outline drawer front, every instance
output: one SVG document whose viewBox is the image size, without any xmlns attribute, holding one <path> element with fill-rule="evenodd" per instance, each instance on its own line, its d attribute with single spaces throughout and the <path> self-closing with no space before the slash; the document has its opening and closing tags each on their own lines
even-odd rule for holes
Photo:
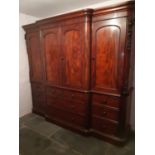
<svg viewBox="0 0 155 155">
<path fill-rule="evenodd" d="M 95 117 L 92 117 L 92 129 L 97 130 L 97 131 L 102 132 L 106 134 L 109 134 L 116 135 L 118 131 L 118 124 L 116 123 L 111 122 L 107 120 Z"/>
<path fill-rule="evenodd" d="M 66 110 L 70 112 L 75 112 L 73 113 L 85 115 L 87 114 L 88 104 L 88 95 L 86 94 L 75 92 L 73 92 L 55 88 L 48 88 L 46 92 L 47 96 L 47 105 Z"/>
<path fill-rule="evenodd" d="M 80 102 L 86 102 L 88 99 L 88 94 L 77 92 L 68 91 L 64 91 L 64 98 L 68 100 L 73 101 L 73 100 L 76 101 L 80 101 L 78 102 L 82 101 Z"/>
<path fill-rule="evenodd" d="M 92 102 L 94 103 L 98 103 L 102 105 L 105 105 L 117 108 L 120 108 L 120 103 L 121 101 L 119 97 L 110 96 L 106 95 L 98 94 L 93 94 L 92 97 Z"/>
<path fill-rule="evenodd" d="M 47 95 L 53 97 L 57 99 L 61 98 L 73 101 L 74 100 L 81 102 L 84 102 L 88 100 L 88 94 L 83 93 L 79 92 L 72 91 L 61 89 L 56 88 L 48 87 L 46 91 Z"/>
<path fill-rule="evenodd" d="M 87 113 L 87 111 L 88 103 L 84 102 L 79 103 L 81 102 L 72 101 L 59 98 L 61 99 L 57 99 L 47 96 L 47 105 L 50 106 L 66 110 L 70 112 L 77 113 L 77 114 L 86 115 Z"/>
<path fill-rule="evenodd" d="M 119 110 L 114 109 L 106 107 L 102 105 L 98 104 L 93 104 L 92 107 L 92 114 L 93 116 L 97 116 L 113 120 L 118 121 L 119 121 Z"/>
<path fill-rule="evenodd" d="M 85 117 L 78 115 L 68 112 L 52 107 L 48 107 L 47 113 L 48 117 L 54 120 L 59 121 L 60 121 L 76 125 L 76 126 L 80 126 L 84 127 L 86 123 L 86 117 Z"/>
</svg>

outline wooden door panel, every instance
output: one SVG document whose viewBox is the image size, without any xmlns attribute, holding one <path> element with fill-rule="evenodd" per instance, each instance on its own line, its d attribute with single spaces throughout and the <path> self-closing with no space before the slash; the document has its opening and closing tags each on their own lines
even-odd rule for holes
<svg viewBox="0 0 155 155">
<path fill-rule="evenodd" d="M 29 34 L 27 34 L 26 38 L 27 36 L 27 40 L 28 54 L 29 58 L 30 70 L 30 75 L 31 81 L 38 81 L 42 80 L 43 75 L 42 70 L 41 52 L 40 49 L 39 36 L 39 32 L 33 32 Z"/>
<path fill-rule="evenodd" d="M 49 83 L 56 85 L 60 84 L 60 51 L 59 34 L 59 29 L 57 28 L 52 28 L 44 30 L 43 31 L 43 46 L 45 57 L 46 78 L 47 82 L 51 82 Z"/>
<path fill-rule="evenodd" d="M 117 68 L 118 46 L 120 30 L 118 27 L 114 26 L 104 26 L 106 27 L 101 27 L 101 28 L 97 30 L 96 37 L 96 52 L 97 50 L 96 57 L 96 85 L 97 87 L 101 87 L 115 89 L 117 86 Z"/>
<path fill-rule="evenodd" d="M 81 88 L 83 86 L 83 82 L 84 64 L 84 57 L 83 42 L 82 33 L 82 29 L 80 25 L 74 25 L 70 26 L 67 26 L 62 28 L 62 38 L 63 36 L 62 43 L 62 47 L 64 63 L 63 64 L 63 76 L 64 80 L 63 81 L 63 85 L 66 86 L 77 88 Z"/>
<path fill-rule="evenodd" d="M 93 28 L 92 49 L 92 70 L 93 68 L 92 75 L 92 88 L 96 90 L 106 91 L 111 92 L 118 93 L 120 88 L 121 72 L 122 66 L 121 66 L 123 55 L 124 50 L 123 47 L 125 43 L 125 39 L 124 36 L 125 31 L 124 27 L 125 21 L 122 19 L 111 19 L 113 20 L 103 21 L 97 22 L 93 24 L 94 28 Z"/>
</svg>

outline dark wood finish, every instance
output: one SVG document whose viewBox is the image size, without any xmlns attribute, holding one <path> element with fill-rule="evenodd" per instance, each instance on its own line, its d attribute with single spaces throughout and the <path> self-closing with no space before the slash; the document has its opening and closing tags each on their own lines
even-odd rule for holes
<svg viewBox="0 0 155 155">
<path fill-rule="evenodd" d="M 117 144 L 125 142 L 127 138 L 130 129 L 129 122 L 130 114 L 131 96 L 133 88 L 132 84 L 134 63 L 134 48 L 131 48 L 131 44 L 134 44 L 134 36 L 132 31 L 134 24 L 134 2 L 131 1 L 99 9 L 88 9 L 74 12 L 38 21 L 35 23 L 24 26 L 26 33 L 26 38 L 30 69 L 30 74 L 33 102 L 33 111 L 44 116 L 49 121 L 85 135 L 92 135 Z"/>
<path fill-rule="evenodd" d="M 115 122 L 110 121 L 105 119 L 96 117 L 94 116 L 92 119 L 92 127 L 93 129 L 104 133 L 113 135 L 117 135 L 118 131 L 118 124 Z"/>
<path fill-rule="evenodd" d="M 45 91 L 43 85 L 37 83 L 33 83 L 31 84 L 32 90 L 33 105 L 33 111 L 39 114 L 43 115 L 45 112 Z"/>
<path fill-rule="evenodd" d="M 51 28 L 47 28 L 42 30 L 42 45 L 45 57 L 46 80 L 48 82 L 54 85 L 60 85 L 61 81 L 61 76 L 60 67 L 61 63 L 60 54 L 60 38 L 59 27 L 53 27 Z"/>
<path fill-rule="evenodd" d="M 39 47 L 40 43 L 39 38 L 39 33 L 38 31 L 34 31 L 34 32 L 29 33 L 26 35 L 27 47 L 29 59 L 30 69 L 30 77 L 31 81 L 42 81 L 43 76 L 42 63 L 41 56 L 41 52 Z"/>
<path fill-rule="evenodd" d="M 55 107 L 55 108 L 64 110 L 72 113 L 79 114 L 85 116 L 86 116 L 88 108 L 88 95 L 83 93 L 67 91 L 65 90 L 50 88 L 48 88 L 46 92 L 47 100 L 47 105 L 50 106 Z"/>
<path fill-rule="evenodd" d="M 119 110 L 115 108 L 107 107 L 100 104 L 93 104 L 92 107 L 92 112 L 93 116 L 97 116 L 103 118 L 111 119 L 112 120 L 119 121 Z"/>
<path fill-rule="evenodd" d="M 94 121 L 94 112 L 92 115 L 92 134 L 98 136 L 108 139 L 110 135 L 115 142 L 116 136 L 118 138 L 116 141 L 125 141 L 126 138 L 129 132 L 129 124 L 130 108 L 132 87 L 129 83 L 132 81 L 129 75 L 130 69 L 130 65 L 133 64 L 130 60 L 130 57 L 134 51 L 130 49 L 131 45 L 131 40 L 133 20 L 134 7 L 132 3 L 128 3 L 128 5 L 122 6 L 116 7 L 118 8 L 113 7 L 110 9 L 100 9 L 95 11 L 93 15 L 92 43 L 92 75 L 93 79 L 91 81 L 92 89 L 93 95 L 92 102 L 93 100 L 93 111 L 97 113 L 98 111 L 98 119 L 101 118 L 99 122 L 101 125 L 93 125 L 97 120 Z M 102 131 L 102 125 L 105 122 L 103 119 L 114 120 L 118 122 L 116 134 L 106 132 Z M 107 116 L 101 116 L 105 109 L 105 108 L 100 109 L 95 107 L 96 103 L 103 106 L 111 109 L 116 108 L 119 110 L 116 114 L 116 111 L 110 111 L 106 108 Z M 110 124 L 105 125 L 107 128 L 111 126 Z M 118 97 L 112 97 L 116 95 Z M 112 99 L 114 101 L 109 101 Z M 110 131 L 110 129 L 106 129 Z"/>
<path fill-rule="evenodd" d="M 86 117 L 85 117 L 81 115 L 75 114 L 71 112 L 67 111 L 64 109 L 53 107 L 48 107 L 47 114 L 50 119 L 51 116 L 51 118 L 59 121 L 59 120 L 70 124 L 74 124 L 76 126 L 85 127 L 86 121 Z"/>
<path fill-rule="evenodd" d="M 110 19 L 110 20 L 94 22 L 93 24 L 92 39 L 92 78 L 93 76 L 92 83 L 92 89 L 94 90 L 98 90 L 106 92 L 120 93 L 122 76 L 122 55 L 124 55 L 125 41 L 126 23 L 126 19 L 124 18 L 120 18 L 118 19 Z"/>
<path fill-rule="evenodd" d="M 92 101 L 93 103 L 97 103 L 103 105 L 116 108 L 120 108 L 120 103 L 121 101 L 119 97 L 115 97 L 107 95 L 97 94 L 93 94 L 92 97 Z"/>
<path fill-rule="evenodd" d="M 85 58 L 84 43 L 83 45 L 84 39 L 84 25 L 82 24 L 77 24 L 75 25 L 67 25 L 62 27 L 62 54 L 63 68 L 63 86 L 76 88 L 80 88 L 82 89 L 85 85 L 85 67 L 86 69 L 85 62 Z"/>
</svg>

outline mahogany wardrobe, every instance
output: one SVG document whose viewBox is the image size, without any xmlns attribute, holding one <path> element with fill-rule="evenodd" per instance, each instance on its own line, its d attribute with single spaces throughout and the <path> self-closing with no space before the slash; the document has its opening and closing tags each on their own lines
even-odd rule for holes
<svg viewBox="0 0 155 155">
<path fill-rule="evenodd" d="M 29 60 L 30 72 L 30 77 L 33 101 L 33 112 L 37 113 L 43 116 L 49 121 L 61 126 L 88 136 L 96 136 L 106 141 L 118 144 L 122 144 L 127 140 L 130 129 L 130 113 L 131 99 L 133 88 L 134 52 L 134 33 L 132 33 L 134 28 L 134 2 L 128 2 L 99 9 L 87 9 L 57 16 L 37 21 L 36 23 L 23 26 L 26 33 L 25 37 L 26 41 Z"/>
</svg>

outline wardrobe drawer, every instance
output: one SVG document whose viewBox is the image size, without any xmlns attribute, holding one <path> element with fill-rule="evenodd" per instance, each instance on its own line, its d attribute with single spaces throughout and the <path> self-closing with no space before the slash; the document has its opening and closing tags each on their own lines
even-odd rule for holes
<svg viewBox="0 0 155 155">
<path fill-rule="evenodd" d="M 120 101 L 121 101 L 119 97 L 110 96 L 106 95 L 98 94 L 93 94 L 92 97 L 92 102 L 94 103 L 98 103 L 102 105 L 105 105 L 118 108 L 120 107 Z"/>
<path fill-rule="evenodd" d="M 107 120 L 96 117 L 92 117 L 92 129 L 94 129 L 94 130 L 108 134 L 116 135 L 118 130 L 118 124 Z"/>
<path fill-rule="evenodd" d="M 52 98 L 48 96 L 47 99 L 47 104 L 48 106 L 52 106 L 58 108 L 59 108 L 72 112 L 79 114 L 86 115 L 87 113 L 87 111 L 88 103 L 84 102 L 80 102 L 72 101 L 65 99 L 58 98 L 60 99 L 58 99 Z"/>
<path fill-rule="evenodd" d="M 117 121 L 119 121 L 119 110 L 113 109 L 114 108 L 109 108 L 99 104 L 93 104 L 92 107 L 92 115 L 93 115 L 106 118 L 109 119 Z"/>
<path fill-rule="evenodd" d="M 60 99 L 60 98 L 62 99 L 66 99 L 72 101 L 77 101 L 82 102 L 80 101 L 84 102 L 88 100 L 88 94 L 83 93 L 79 92 L 72 91 L 68 90 L 60 89 L 56 88 L 48 87 L 46 91 L 47 96 L 49 96 Z"/>
<path fill-rule="evenodd" d="M 64 91 L 64 98 L 71 101 L 79 101 L 84 102 L 88 100 L 88 94 L 79 92 L 71 91 Z"/>
<path fill-rule="evenodd" d="M 57 108 L 52 107 L 48 107 L 47 113 L 48 117 L 54 120 L 59 121 L 60 121 L 76 125 L 77 126 L 85 126 L 86 120 L 86 118 L 82 116 L 78 115 L 68 112 L 67 112 L 63 110 L 61 110 Z"/>
</svg>

